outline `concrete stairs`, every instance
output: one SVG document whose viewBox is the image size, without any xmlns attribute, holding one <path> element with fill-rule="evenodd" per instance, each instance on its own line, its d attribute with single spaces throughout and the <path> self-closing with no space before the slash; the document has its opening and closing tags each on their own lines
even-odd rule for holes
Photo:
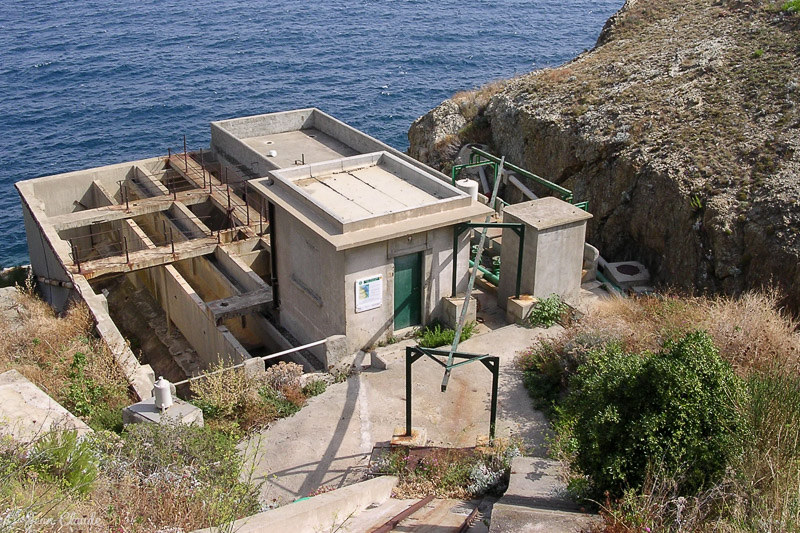
<svg viewBox="0 0 800 533">
<path fill-rule="evenodd" d="M 567 496 L 565 486 L 559 476 L 560 464 L 556 461 L 533 457 L 516 457 L 512 463 L 511 476 L 508 489 L 504 495 L 492 508 L 489 533 L 523 533 L 532 532 L 571 533 L 586 529 L 600 520 L 598 516 L 587 513 Z"/>
</svg>

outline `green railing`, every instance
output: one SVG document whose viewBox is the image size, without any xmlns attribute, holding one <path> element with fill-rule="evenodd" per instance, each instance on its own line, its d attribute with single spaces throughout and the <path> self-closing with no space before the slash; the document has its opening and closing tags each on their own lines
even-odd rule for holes
<svg viewBox="0 0 800 533">
<path fill-rule="evenodd" d="M 588 211 L 589 201 L 575 202 L 573 192 L 551 181 L 505 161 L 504 168 L 514 172 L 521 176 L 557 193 L 563 201 L 570 203 L 583 210 Z M 494 178 L 497 179 L 498 165 L 501 159 L 483 150 L 472 147 L 468 164 L 454 165 L 451 172 L 453 186 L 455 185 L 456 175 L 463 169 L 484 166 L 492 166 L 494 171 Z"/>
</svg>

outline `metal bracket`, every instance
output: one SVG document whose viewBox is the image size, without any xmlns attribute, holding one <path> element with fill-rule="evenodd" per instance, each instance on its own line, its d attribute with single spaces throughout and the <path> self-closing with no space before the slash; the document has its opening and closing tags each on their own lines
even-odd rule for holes
<svg viewBox="0 0 800 533">
<path fill-rule="evenodd" d="M 521 223 L 460 223 L 454 226 L 453 249 L 453 269 L 451 293 L 454 297 L 457 293 L 457 265 L 458 241 L 461 234 L 468 229 L 475 228 L 491 227 L 508 228 L 515 232 L 518 236 L 520 240 L 519 244 L 517 268 L 517 273 L 515 289 L 515 298 L 520 298 L 522 268 L 523 264 L 524 241 L 525 233 L 525 225 Z"/>
<path fill-rule="evenodd" d="M 437 357 L 448 358 L 450 351 L 423 348 L 418 346 L 408 346 L 406 350 L 406 436 L 412 436 L 412 366 L 414 362 L 426 356 L 444 368 L 448 371 L 459 366 L 479 361 L 493 374 L 492 386 L 489 435 L 490 439 L 495 439 L 499 377 L 499 356 L 485 355 L 457 352 L 452 353 L 452 357 L 463 360 L 449 365 Z M 445 391 L 444 385 L 441 392 Z"/>
</svg>

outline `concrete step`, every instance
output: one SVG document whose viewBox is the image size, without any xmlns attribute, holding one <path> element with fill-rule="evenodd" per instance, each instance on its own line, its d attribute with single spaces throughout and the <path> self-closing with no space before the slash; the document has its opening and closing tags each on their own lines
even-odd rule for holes
<svg viewBox="0 0 800 533">
<path fill-rule="evenodd" d="M 543 458 L 531 457 L 517 457 L 512 460 L 511 474 L 508 488 L 499 503 L 565 511 L 579 512 L 583 509 L 569 497 L 560 476 L 561 464 L 557 461 Z"/>
<path fill-rule="evenodd" d="M 592 525 L 599 522 L 599 516 L 581 513 L 542 509 L 535 509 L 514 505 L 503 504 L 498 502 L 493 506 L 489 533 L 531 533 L 535 532 L 560 533 L 573 533 L 586 530 Z"/>
<path fill-rule="evenodd" d="M 550 532 L 555 533 L 581 531 L 600 519 L 597 515 L 587 514 L 584 509 L 569 497 L 560 475 L 561 466 L 559 462 L 543 458 L 531 457 L 518 457 L 513 459 L 509 487 L 501 499 L 493 506 L 489 533 L 523 532 Z"/>
<path fill-rule="evenodd" d="M 396 477 L 382 476 L 348 486 L 238 520 L 231 524 L 230 530 L 239 533 L 259 533 L 265 531 L 286 532 L 341 531 L 356 531 L 342 528 L 367 509 L 378 507 L 390 500 L 391 492 L 398 481 Z M 214 533 L 218 528 L 207 528 L 194 533 Z"/>
</svg>

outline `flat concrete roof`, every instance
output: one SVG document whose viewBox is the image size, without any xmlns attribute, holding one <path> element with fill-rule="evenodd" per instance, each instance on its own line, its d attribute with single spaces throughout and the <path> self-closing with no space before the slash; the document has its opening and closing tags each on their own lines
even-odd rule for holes
<svg viewBox="0 0 800 533">
<path fill-rule="evenodd" d="M 293 183 L 315 199 L 330 212 L 345 222 L 349 222 L 373 216 L 426 206 L 441 200 L 444 196 L 431 194 L 414 185 L 381 163 L 375 163 L 368 166 L 293 180 Z"/>
<path fill-rule="evenodd" d="M 346 249 L 466 221 L 491 213 L 491 209 L 474 200 L 466 193 L 387 152 L 377 152 L 313 164 L 271 171 L 271 179 L 253 180 L 249 182 L 254 189 L 288 212 L 296 219 L 326 239 L 338 250 Z"/>
<path fill-rule="evenodd" d="M 563 225 L 584 221 L 592 218 L 591 214 L 566 202 L 554 197 L 547 197 L 504 207 L 504 212 L 524 220 L 533 227 L 540 231 Z"/>
<path fill-rule="evenodd" d="M 315 128 L 306 129 L 241 138 L 242 142 L 260 154 L 266 157 L 279 168 L 284 168 L 297 165 L 310 164 L 356 155 L 358 153 L 347 145 L 327 134 Z M 271 152 L 277 154 L 272 157 Z"/>
</svg>

